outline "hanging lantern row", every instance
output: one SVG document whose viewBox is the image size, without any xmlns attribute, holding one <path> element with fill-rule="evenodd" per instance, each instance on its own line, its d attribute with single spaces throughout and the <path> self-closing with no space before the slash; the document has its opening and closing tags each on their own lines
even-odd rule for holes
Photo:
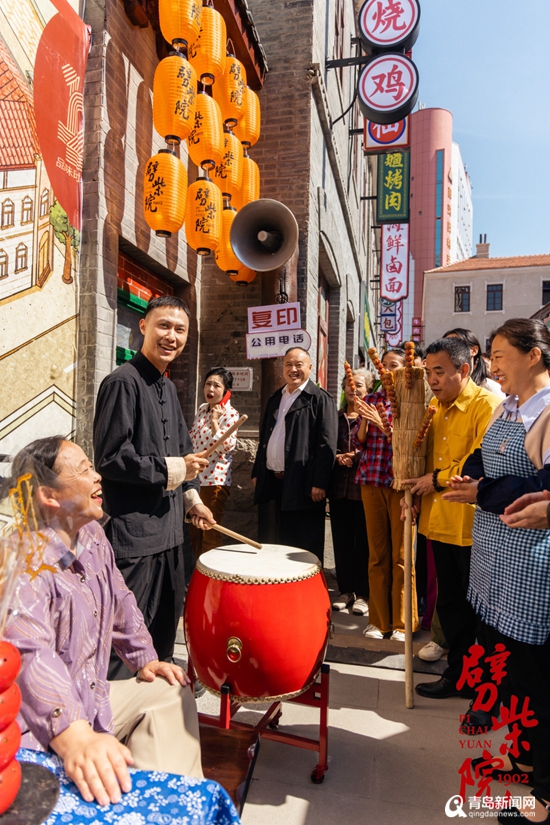
<svg viewBox="0 0 550 825">
<path fill-rule="evenodd" d="M 248 284 L 257 276 L 235 257 L 229 239 L 230 226 L 237 210 L 260 196 L 260 179 L 258 166 L 248 155 L 248 149 L 258 141 L 260 134 L 260 105 L 258 95 L 247 86 L 245 68 L 233 53 L 223 17 L 212 6 L 211 0 L 159 0 L 159 17 L 162 34 L 174 50 L 157 65 L 153 87 L 153 118 L 155 129 L 166 141 L 168 148 L 160 151 L 147 162 L 144 186 L 144 210 L 146 222 L 159 237 L 167 237 L 180 230 L 185 222 L 187 242 L 199 255 L 215 254 L 217 264 L 237 284 Z M 174 150 L 186 139 L 190 158 L 203 173 L 187 190 L 187 171 Z"/>
</svg>

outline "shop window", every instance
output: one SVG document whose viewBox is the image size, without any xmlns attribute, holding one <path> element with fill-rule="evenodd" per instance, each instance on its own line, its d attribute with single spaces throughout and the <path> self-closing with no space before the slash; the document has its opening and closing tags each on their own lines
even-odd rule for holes
<svg viewBox="0 0 550 825">
<path fill-rule="evenodd" d="M 117 304 L 117 334 L 116 361 L 118 365 L 132 358 L 140 348 L 143 340 L 139 327 L 139 321 L 145 315 L 146 301 L 124 290 L 119 288 Z"/>
<path fill-rule="evenodd" d="M 456 286 L 455 290 L 454 313 L 463 312 L 470 312 L 470 286 Z"/>
<path fill-rule="evenodd" d="M 542 304 L 543 306 L 550 302 L 550 281 L 542 281 Z"/>
<path fill-rule="evenodd" d="M 50 240 L 48 231 L 45 231 L 42 236 L 39 245 L 38 285 L 42 286 L 46 280 L 51 270 L 49 258 L 49 252 Z"/>
</svg>

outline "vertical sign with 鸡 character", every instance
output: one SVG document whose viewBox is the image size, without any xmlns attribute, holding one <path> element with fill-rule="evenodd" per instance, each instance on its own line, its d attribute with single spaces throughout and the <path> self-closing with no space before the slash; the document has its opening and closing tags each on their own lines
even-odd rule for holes
<svg viewBox="0 0 550 825">
<path fill-rule="evenodd" d="M 377 209 L 377 223 L 398 222 L 403 223 L 409 221 L 410 159 L 409 150 L 394 150 L 378 155 Z"/>
<path fill-rule="evenodd" d="M 380 290 L 381 298 L 391 302 L 400 301 L 408 296 L 409 286 L 409 224 L 383 224 L 381 232 L 381 279 Z"/>
</svg>

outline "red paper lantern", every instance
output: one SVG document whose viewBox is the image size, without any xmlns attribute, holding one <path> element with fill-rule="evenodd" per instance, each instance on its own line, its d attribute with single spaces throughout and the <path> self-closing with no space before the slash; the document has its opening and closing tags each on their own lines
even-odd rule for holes
<svg viewBox="0 0 550 825">
<path fill-rule="evenodd" d="M 242 118 L 238 124 L 234 127 L 234 133 L 239 140 L 247 147 L 253 146 L 258 140 L 260 136 L 261 126 L 261 117 L 259 97 L 251 88 L 247 86 L 244 92 L 243 107 L 244 113 Z"/>
<path fill-rule="evenodd" d="M 242 63 L 232 55 L 228 55 L 225 60 L 225 67 L 223 75 L 213 88 L 213 94 L 220 107 L 223 121 L 232 128 L 244 117 L 244 95 L 246 87 L 246 71 Z"/>
<path fill-rule="evenodd" d="M 238 200 L 242 184 L 243 168 L 243 151 L 240 142 L 228 128 L 224 126 L 224 152 L 222 162 L 216 168 L 214 175 L 214 180 L 219 187 L 224 197 L 230 198 L 233 206 L 233 200 Z"/>
<path fill-rule="evenodd" d="M 202 8 L 202 0 L 159 0 L 158 7 L 160 27 L 164 38 L 170 43 L 176 46 L 181 44 L 186 46 L 196 40 L 200 31 Z"/>
</svg>

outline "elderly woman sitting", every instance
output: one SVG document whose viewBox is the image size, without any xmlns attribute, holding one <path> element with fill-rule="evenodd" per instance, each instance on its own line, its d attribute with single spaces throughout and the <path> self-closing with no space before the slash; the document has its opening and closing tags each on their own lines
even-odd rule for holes
<svg viewBox="0 0 550 825">
<path fill-rule="evenodd" d="M 127 765 L 143 769 L 167 771 L 202 778 L 197 712 L 187 675 L 175 665 L 159 661 L 136 601 L 115 564 L 113 551 L 98 520 L 102 518 L 101 479 L 80 447 L 58 436 L 37 440 L 16 456 L 12 466 L 12 481 L 28 473 L 41 536 L 45 539 L 41 571 L 33 577 L 27 573 L 21 575 L 4 634 L 21 652 L 22 664 L 18 681 L 23 697 L 19 721 L 23 735 L 22 746 L 43 750 L 52 749 L 63 759 L 65 770 L 88 802 L 95 798 L 100 805 L 117 802 L 132 787 Z M 111 644 L 137 679 L 108 683 L 107 672 Z"/>
</svg>

